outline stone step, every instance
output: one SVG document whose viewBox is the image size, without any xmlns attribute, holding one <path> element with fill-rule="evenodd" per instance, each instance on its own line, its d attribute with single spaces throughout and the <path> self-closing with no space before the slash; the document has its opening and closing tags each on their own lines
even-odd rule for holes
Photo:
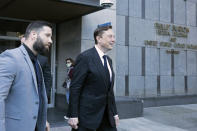
<svg viewBox="0 0 197 131">
<path fill-rule="evenodd" d="M 132 118 L 139 117 L 143 116 L 143 101 L 139 99 L 135 99 L 127 97 L 116 97 L 116 103 L 118 114 L 120 118 L 121 119 Z"/>
</svg>

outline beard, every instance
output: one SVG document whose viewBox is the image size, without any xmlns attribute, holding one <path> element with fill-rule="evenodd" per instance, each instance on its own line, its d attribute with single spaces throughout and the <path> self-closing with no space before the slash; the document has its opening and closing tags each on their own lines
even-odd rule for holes
<svg viewBox="0 0 197 131">
<path fill-rule="evenodd" d="M 37 53 L 41 55 L 46 55 L 44 56 L 48 55 L 49 51 L 44 45 L 44 42 L 43 41 L 39 36 L 33 45 L 33 48 Z"/>
</svg>

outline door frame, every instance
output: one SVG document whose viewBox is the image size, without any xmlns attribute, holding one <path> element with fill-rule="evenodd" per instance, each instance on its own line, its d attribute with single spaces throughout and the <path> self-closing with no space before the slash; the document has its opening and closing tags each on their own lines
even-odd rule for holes
<svg viewBox="0 0 197 131">
<path fill-rule="evenodd" d="M 48 105 L 49 108 L 51 108 L 55 107 L 55 101 L 56 87 L 55 89 L 56 85 L 56 24 L 53 24 L 53 42 L 51 46 L 51 70 L 52 82 L 51 93 L 50 98 L 51 96 L 51 103 L 49 104 Z"/>
</svg>

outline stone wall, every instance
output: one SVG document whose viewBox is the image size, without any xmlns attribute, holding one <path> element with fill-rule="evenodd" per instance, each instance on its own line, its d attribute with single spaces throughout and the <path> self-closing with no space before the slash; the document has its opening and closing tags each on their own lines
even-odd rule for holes
<svg viewBox="0 0 197 131">
<path fill-rule="evenodd" d="M 80 53 L 81 49 L 81 18 L 77 18 L 70 21 L 63 22 L 57 25 L 57 53 L 56 58 L 57 77 L 56 82 L 57 92 L 55 93 L 60 94 L 65 94 L 65 90 L 62 86 L 62 84 L 64 81 L 66 77 L 66 68 L 65 59 L 69 57 L 70 57 L 75 60 L 78 54 Z"/>
<path fill-rule="evenodd" d="M 128 95 L 128 96 L 144 98 L 148 97 L 167 96 L 171 96 L 191 94 L 197 94 L 197 51 L 196 47 L 197 43 L 197 16 L 196 12 L 197 8 L 197 0 L 124 0 L 118 0 L 116 6 L 116 21 L 117 29 L 116 33 L 117 37 L 116 52 L 116 72 L 117 76 L 116 79 L 117 83 L 116 90 L 117 88 L 116 96 L 123 96 Z M 173 36 L 173 25 L 174 25 L 181 30 L 186 29 L 182 32 L 189 30 L 187 37 L 183 36 Z M 168 29 L 169 35 L 158 34 L 158 30 L 163 33 L 169 24 L 170 27 Z M 156 23 L 163 25 L 160 30 L 156 27 Z M 179 47 L 174 45 L 179 43 Z M 163 42 L 167 42 L 168 44 L 162 43 Z M 147 45 L 147 41 L 149 41 Z"/>
</svg>

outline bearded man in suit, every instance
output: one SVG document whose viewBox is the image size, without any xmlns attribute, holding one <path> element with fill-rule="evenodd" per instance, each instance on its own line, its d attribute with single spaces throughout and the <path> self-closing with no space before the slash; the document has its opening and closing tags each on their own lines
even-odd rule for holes
<svg viewBox="0 0 197 131">
<path fill-rule="evenodd" d="M 105 23 L 107 24 L 99 25 L 94 32 L 95 46 L 92 48 L 87 50 L 79 55 L 77 58 L 73 73 L 73 77 L 71 81 L 70 92 L 70 97 L 68 113 L 69 118 L 68 123 L 73 129 L 73 131 L 117 131 L 116 127 L 118 123 L 119 119 L 117 112 L 113 88 L 114 84 L 114 73 L 112 65 L 112 60 L 105 54 L 112 49 L 115 42 L 115 37 L 114 33 L 112 29 L 111 23 Z"/>
<path fill-rule="evenodd" d="M 47 121 L 47 99 L 44 81 L 41 67 L 37 58 L 37 55 L 44 52 L 48 52 L 50 46 L 52 42 L 52 26 L 50 23 L 43 21 L 34 21 L 27 26 L 26 32 L 22 41 L 23 42 L 20 47 L 14 49 L 8 50 L 0 54 L 0 131 L 16 131 L 14 130 L 23 131 L 49 131 L 49 125 Z"/>
</svg>

